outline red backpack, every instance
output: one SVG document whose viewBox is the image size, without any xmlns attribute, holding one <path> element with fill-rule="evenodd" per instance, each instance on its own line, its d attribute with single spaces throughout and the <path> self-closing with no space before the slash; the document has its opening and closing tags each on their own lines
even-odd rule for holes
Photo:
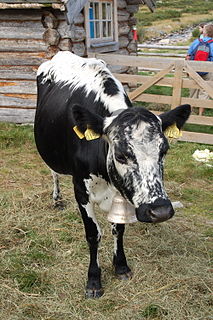
<svg viewBox="0 0 213 320">
<path fill-rule="evenodd" d="M 199 43 L 195 49 L 194 50 L 191 56 L 191 60 L 200 61 L 207 61 L 209 60 L 210 52 L 210 43 L 212 43 L 213 41 L 213 39 L 206 42 L 205 42 L 201 39 L 199 39 Z M 208 73 L 209 72 L 198 72 L 199 75 L 204 75 Z"/>
</svg>

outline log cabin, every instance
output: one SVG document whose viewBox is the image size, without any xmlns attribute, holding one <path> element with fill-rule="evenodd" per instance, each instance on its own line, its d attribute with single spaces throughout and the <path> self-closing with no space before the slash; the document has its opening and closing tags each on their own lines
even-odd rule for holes
<svg viewBox="0 0 213 320">
<path fill-rule="evenodd" d="M 33 123 L 36 105 L 36 72 L 39 65 L 44 61 L 50 58 L 61 50 L 68 50 L 82 57 L 86 57 L 94 53 L 102 53 L 109 52 L 128 55 L 137 55 L 137 44 L 133 37 L 133 28 L 137 22 L 134 15 L 139 9 L 139 5 L 147 5 L 152 12 L 155 6 L 155 0 L 50 0 L 28 0 L 20 1 L 4 0 L 0 2 L 0 121 L 20 123 Z M 128 72 L 132 72 L 131 68 L 119 66 L 114 66 L 111 71 L 119 73 Z"/>
</svg>

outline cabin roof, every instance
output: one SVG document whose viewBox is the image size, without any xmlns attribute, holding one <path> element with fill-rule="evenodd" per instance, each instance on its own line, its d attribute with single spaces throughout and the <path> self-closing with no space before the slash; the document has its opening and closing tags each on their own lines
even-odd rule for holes
<svg viewBox="0 0 213 320">
<path fill-rule="evenodd" d="M 65 6 L 67 11 L 67 16 L 70 24 L 72 24 L 74 20 L 74 19 L 80 12 L 88 1 L 89 0 L 35 0 L 0 0 L 0 9 L 7 9 L 11 8 L 18 9 L 24 9 L 48 7 L 52 7 L 56 9 L 57 9 L 65 10 Z M 147 5 L 149 9 L 153 12 L 155 8 L 156 2 L 156 0 L 139 0 L 137 4 L 143 4 Z"/>
</svg>

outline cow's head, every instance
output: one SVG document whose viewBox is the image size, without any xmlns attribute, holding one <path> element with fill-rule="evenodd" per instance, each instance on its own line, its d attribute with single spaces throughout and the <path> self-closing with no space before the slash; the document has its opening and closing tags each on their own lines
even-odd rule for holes
<svg viewBox="0 0 213 320">
<path fill-rule="evenodd" d="M 136 210 L 137 220 L 144 222 L 161 222 L 167 220 L 173 216 L 174 212 L 173 208 L 163 186 L 163 160 L 169 148 L 169 144 L 163 132 L 174 123 L 180 129 L 188 118 L 190 114 L 191 109 L 189 105 L 182 105 L 172 110 L 162 114 L 158 117 L 144 108 L 136 107 L 125 109 L 118 114 L 107 118 L 103 118 L 79 106 L 74 107 L 73 113 L 77 126 L 82 129 L 88 127 L 106 139 L 109 145 L 107 157 L 107 168 L 110 180 L 122 195 L 135 206 Z"/>
</svg>

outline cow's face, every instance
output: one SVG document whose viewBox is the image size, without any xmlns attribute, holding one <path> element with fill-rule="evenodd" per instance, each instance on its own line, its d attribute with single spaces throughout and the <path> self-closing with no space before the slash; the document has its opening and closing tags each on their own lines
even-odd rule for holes
<svg viewBox="0 0 213 320">
<path fill-rule="evenodd" d="M 168 198 L 163 185 L 163 163 L 164 157 L 169 147 L 167 140 L 163 134 L 161 120 L 157 117 L 145 109 L 141 108 L 130 108 L 120 113 L 108 126 L 109 120 L 106 122 L 106 126 L 104 132 L 107 138 L 109 144 L 109 148 L 107 158 L 107 167 L 109 176 L 112 182 L 122 195 L 132 203 L 135 207 L 138 220 L 145 222 L 157 222 L 166 220 L 172 217 L 174 211 Z"/>
<path fill-rule="evenodd" d="M 101 133 L 107 141 L 109 145 L 107 157 L 107 168 L 110 180 L 119 192 L 135 206 L 138 220 L 144 222 L 161 222 L 169 219 L 173 216 L 174 211 L 163 185 L 163 163 L 164 157 L 169 147 L 168 142 L 164 135 L 162 130 L 174 123 L 180 128 L 187 119 L 190 113 L 190 106 L 187 105 L 176 108 L 167 113 L 163 113 L 159 118 L 147 110 L 139 107 L 126 109 L 116 116 L 103 119 L 102 126 L 99 120 L 94 127 L 94 114 L 92 115 L 90 125 L 94 131 Z M 87 115 L 84 117 L 88 124 L 89 115 L 87 110 Z"/>
</svg>

